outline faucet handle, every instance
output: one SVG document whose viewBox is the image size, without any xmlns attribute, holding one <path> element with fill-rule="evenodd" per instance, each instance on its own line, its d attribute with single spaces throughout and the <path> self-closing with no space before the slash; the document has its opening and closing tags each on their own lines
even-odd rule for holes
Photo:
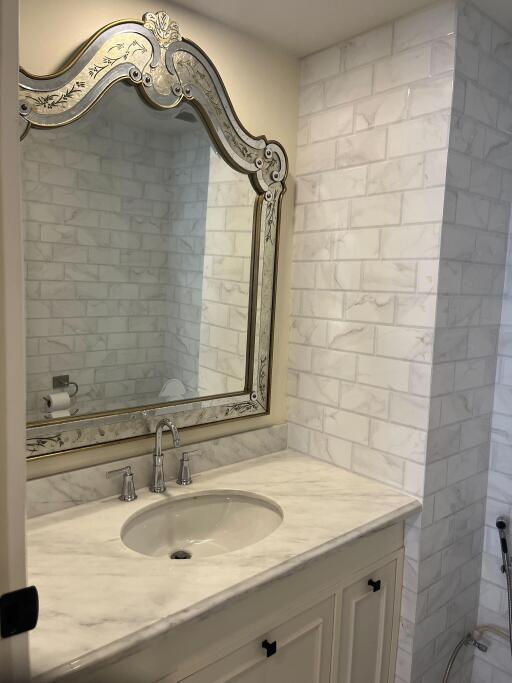
<svg viewBox="0 0 512 683">
<path fill-rule="evenodd" d="M 137 496 L 135 489 L 134 476 L 130 465 L 112 470 L 106 472 L 106 477 L 111 478 L 119 474 L 123 475 L 123 481 L 122 492 L 119 498 L 121 501 L 128 502 L 135 500 Z"/>
<path fill-rule="evenodd" d="M 177 485 L 189 485 L 192 483 L 192 479 L 190 469 L 190 463 L 189 456 L 201 453 L 198 449 L 193 451 L 183 452 L 180 461 L 180 465 L 178 477 L 176 481 Z"/>
</svg>

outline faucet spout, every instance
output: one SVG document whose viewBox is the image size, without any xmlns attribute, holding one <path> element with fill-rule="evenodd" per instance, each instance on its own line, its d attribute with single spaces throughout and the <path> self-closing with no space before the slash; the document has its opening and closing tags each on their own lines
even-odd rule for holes
<svg viewBox="0 0 512 683">
<path fill-rule="evenodd" d="M 165 429 L 169 430 L 172 436 L 174 449 L 181 445 L 181 441 L 178 429 L 174 423 L 167 418 L 163 418 L 157 424 L 155 432 L 155 446 L 153 458 L 153 467 L 152 480 L 149 488 L 152 492 L 161 493 L 165 492 L 166 488 L 164 470 L 163 466 L 164 456 L 162 450 L 162 436 Z"/>
</svg>

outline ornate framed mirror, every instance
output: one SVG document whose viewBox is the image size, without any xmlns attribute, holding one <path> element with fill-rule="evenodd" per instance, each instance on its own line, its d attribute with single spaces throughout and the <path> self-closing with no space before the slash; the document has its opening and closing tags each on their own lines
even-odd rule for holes
<svg viewBox="0 0 512 683">
<path fill-rule="evenodd" d="M 21 126 L 22 192 L 25 238 L 27 340 L 27 455 L 33 457 L 150 434 L 161 417 L 170 414 L 180 428 L 267 413 L 269 409 L 274 303 L 281 200 L 286 187 L 287 157 L 279 143 L 251 135 L 239 121 L 215 66 L 199 47 L 183 37 L 165 12 L 146 13 L 141 21 L 120 21 L 100 29 L 57 74 L 37 76 L 20 69 L 19 108 Z"/>
</svg>

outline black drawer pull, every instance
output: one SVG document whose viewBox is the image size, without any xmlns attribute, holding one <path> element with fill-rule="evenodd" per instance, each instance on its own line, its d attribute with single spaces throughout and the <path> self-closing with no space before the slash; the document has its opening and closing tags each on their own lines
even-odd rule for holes
<svg viewBox="0 0 512 683">
<path fill-rule="evenodd" d="M 381 588 L 381 581 L 379 580 L 376 581 L 372 579 L 368 580 L 368 585 L 372 588 L 373 592 L 376 592 L 380 590 Z"/>
<path fill-rule="evenodd" d="M 262 642 L 262 648 L 266 650 L 266 654 L 267 658 L 272 656 L 273 655 L 277 652 L 277 643 L 276 641 L 270 642 L 266 639 Z"/>
</svg>

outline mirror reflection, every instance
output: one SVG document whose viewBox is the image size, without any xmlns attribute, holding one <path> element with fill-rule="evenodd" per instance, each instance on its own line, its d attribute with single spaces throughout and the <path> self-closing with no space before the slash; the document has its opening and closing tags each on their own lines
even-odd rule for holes
<svg viewBox="0 0 512 683">
<path fill-rule="evenodd" d="M 75 415 L 90 414 L 243 391 L 246 377 L 254 206 L 256 195 L 247 177 L 231 168 L 217 152 L 196 112 L 185 104 L 172 112 L 154 110 L 139 99 L 128 85 L 117 84 L 79 121 L 55 130 L 31 130 L 22 143 L 22 194 L 25 237 L 27 352 L 27 415 L 30 422 Z"/>
</svg>

